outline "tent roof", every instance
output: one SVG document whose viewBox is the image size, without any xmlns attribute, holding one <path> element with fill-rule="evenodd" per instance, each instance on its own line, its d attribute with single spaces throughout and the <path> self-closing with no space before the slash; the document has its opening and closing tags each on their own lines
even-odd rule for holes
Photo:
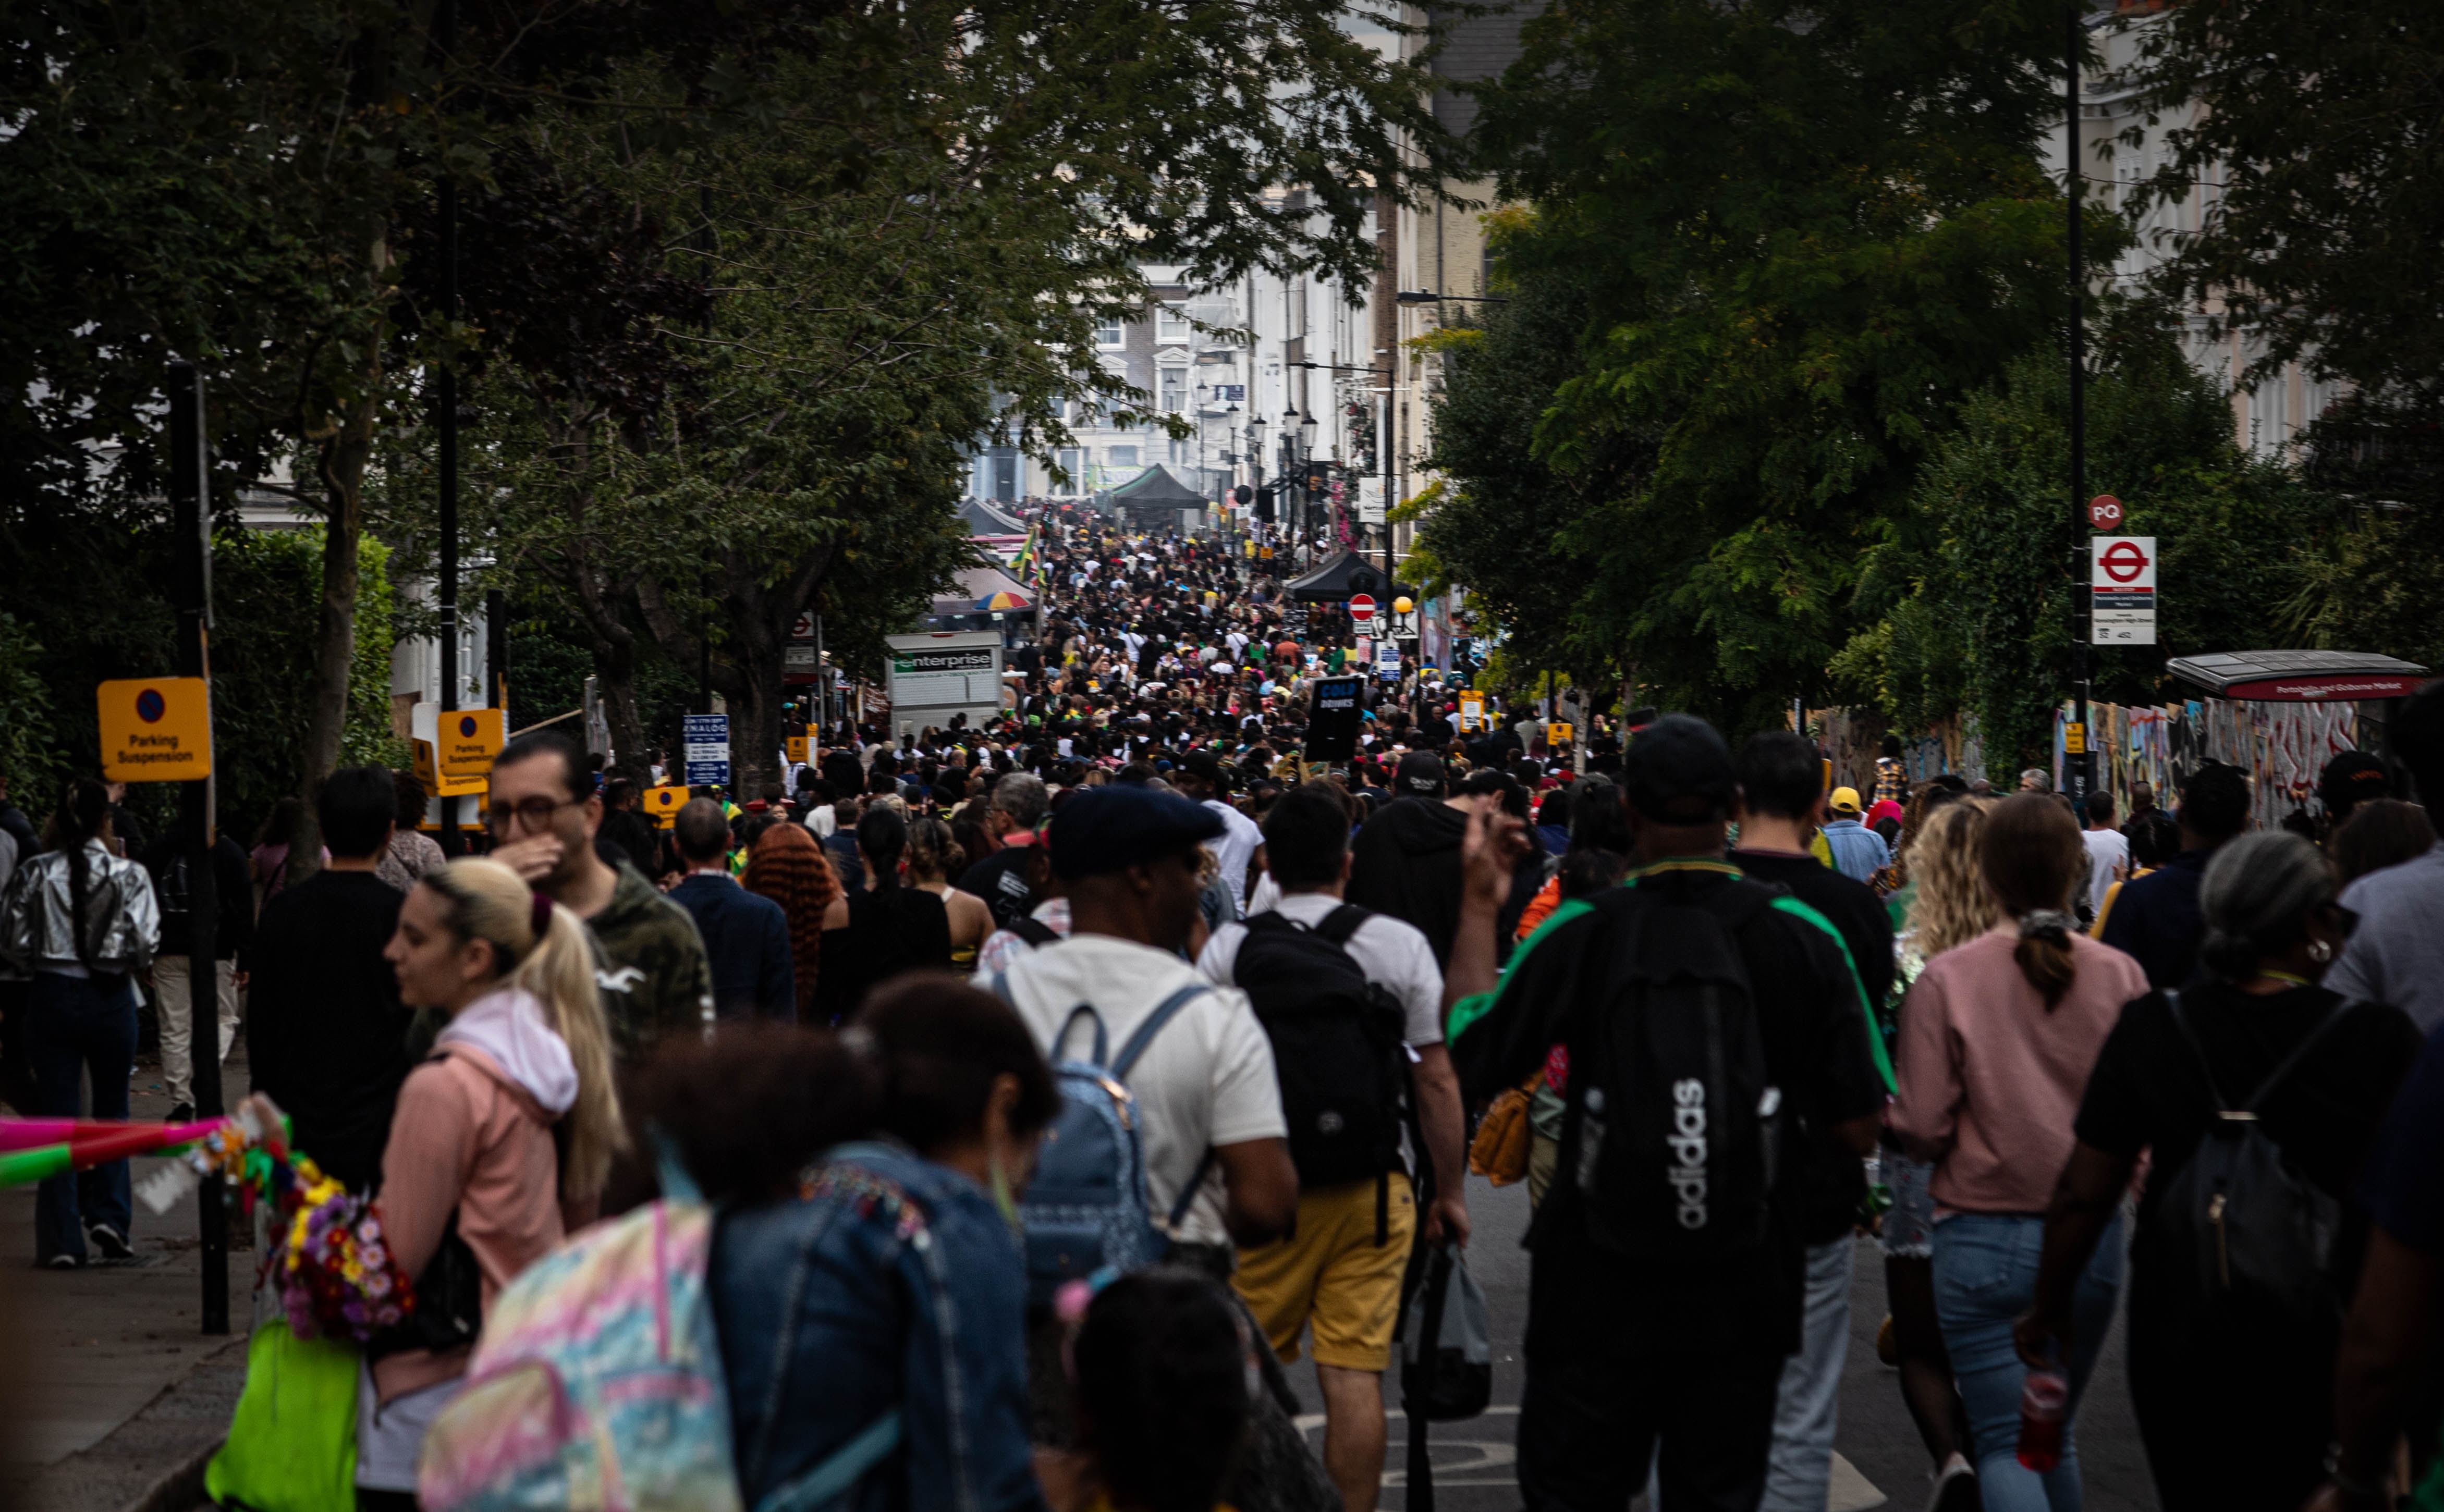
<svg viewBox="0 0 2444 1512">
<path fill-rule="evenodd" d="M 995 536 L 1025 536 L 1028 528 L 1024 523 L 1006 514 L 985 500 L 971 498 L 962 501 L 960 513 L 969 529 L 971 538 Z"/>
<path fill-rule="evenodd" d="M 1116 507 L 1202 508 L 1212 504 L 1194 487 L 1173 471 L 1167 463 L 1157 462 L 1148 467 L 1136 477 L 1104 492 L 1099 502 Z"/>
<path fill-rule="evenodd" d="M 1289 598 L 1305 602 L 1342 602 L 1361 591 L 1377 599 L 1379 602 L 1387 606 L 1392 599 L 1404 595 L 1416 597 L 1415 587 L 1395 583 L 1387 593 L 1385 587 L 1386 576 L 1379 561 L 1373 561 L 1353 550 L 1344 550 L 1340 556 L 1285 586 Z"/>
</svg>

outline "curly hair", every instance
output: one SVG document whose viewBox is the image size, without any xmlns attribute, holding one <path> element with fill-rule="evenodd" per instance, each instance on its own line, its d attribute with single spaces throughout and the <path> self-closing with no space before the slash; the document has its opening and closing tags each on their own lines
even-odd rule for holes
<svg viewBox="0 0 2444 1512">
<path fill-rule="evenodd" d="M 748 890 L 779 903 L 787 918 L 797 1010 L 803 1022 L 811 1011 L 815 997 L 824 913 L 832 902 L 842 894 L 839 879 L 818 841 L 801 825 L 783 823 L 769 827 L 753 841 L 740 882 Z"/>
<path fill-rule="evenodd" d="M 1992 928 L 2002 915 L 1985 886 L 1980 865 L 1980 845 L 1986 820 L 1987 804 L 1972 800 L 1948 802 L 1927 816 L 1913 837 L 1907 852 L 1909 871 L 1916 885 L 1906 920 L 1918 954 L 1927 959 L 1972 939 Z"/>
</svg>

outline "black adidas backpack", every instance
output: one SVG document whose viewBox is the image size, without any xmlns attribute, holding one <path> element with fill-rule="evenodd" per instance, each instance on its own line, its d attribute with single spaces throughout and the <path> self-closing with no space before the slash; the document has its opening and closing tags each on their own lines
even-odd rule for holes
<svg viewBox="0 0 2444 1512">
<path fill-rule="evenodd" d="M 2178 991 L 2166 991 L 2167 1007 L 2204 1077 L 2218 1113 L 2191 1159 L 2163 1185 L 2140 1239 L 2165 1266 L 2168 1299 L 2198 1318 L 2331 1332 L 2343 1311 L 2343 1287 L 2334 1272 L 2334 1252 L 2342 1216 L 2341 1203 L 2293 1168 L 2257 1116 L 2270 1094 L 2299 1067 L 2347 1012 L 2350 1005 L 2339 1005 L 2303 1039 L 2245 1102 L 2233 1107 L 2216 1081 L 2186 1016 Z"/>
<path fill-rule="evenodd" d="M 1769 1078 L 1761 1026 L 1736 934 L 1770 906 L 1779 890 L 1737 879 L 1685 901 L 1656 889 L 1622 888 L 1598 903 L 1614 937 L 1603 970 L 1611 986 L 1573 1047 L 1570 1105 L 1563 1155 L 1583 1198 L 1589 1237 L 1601 1247 L 1620 1254 L 1666 1261 L 1703 1261 L 1744 1252 L 1766 1239 L 1777 1166 L 1781 1095 Z"/>
<path fill-rule="evenodd" d="M 1410 1083 L 1402 1008 L 1391 992 L 1369 979 L 1344 947 L 1369 913 L 1345 903 L 1311 929 L 1274 912 L 1250 918 L 1232 968 L 1233 980 L 1248 995 L 1271 1042 L 1293 1162 L 1304 1189 L 1371 1178 L 1382 1183 L 1399 1165 L 1399 1140 Z"/>
</svg>

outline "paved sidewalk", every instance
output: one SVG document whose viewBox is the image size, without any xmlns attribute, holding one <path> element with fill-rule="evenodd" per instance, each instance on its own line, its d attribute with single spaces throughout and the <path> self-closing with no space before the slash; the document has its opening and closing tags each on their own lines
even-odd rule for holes
<svg viewBox="0 0 2444 1512">
<path fill-rule="evenodd" d="M 150 1512 L 196 1504 L 202 1462 L 220 1442 L 242 1384 L 255 1254 L 234 1249 L 231 1255 L 230 1334 L 212 1337 L 200 1333 L 201 1294 L 198 1214 L 193 1196 L 158 1219 L 138 1203 L 133 1239 L 139 1260 L 132 1265 L 47 1272 L 33 1267 L 33 1189 L 0 1193 L 0 1348 L 14 1392 L 0 1414 L 0 1504 L 18 1512 Z M 163 1119 L 170 1106 L 157 1062 L 146 1058 L 134 1079 L 131 1114 L 137 1119 Z M 242 1042 L 223 1067 L 223 1085 L 233 1098 L 249 1085 Z M 162 1162 L 134 1161 L 137 1182 Z"/>
</svg>

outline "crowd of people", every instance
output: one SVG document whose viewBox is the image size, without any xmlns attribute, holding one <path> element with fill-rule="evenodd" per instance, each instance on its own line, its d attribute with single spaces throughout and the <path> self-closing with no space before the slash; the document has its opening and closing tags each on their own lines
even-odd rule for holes
<svg viewBox="0 0 2444 1512">
<path fill-rule="evenodd" d="M 506 1293 L 566 1276 L 537 1262 L 656 1204 L 713 1204 L 704 1278 L 730 1429 L 717 1453 L 747 1507 L 828 1491 L 858 1507 L 1370 1509 L 1385 1471 L 1385 1374 L 1420 1278 L 1471 1241 L 1470 1168 L 1527 1184 L 1534 1211 L 1516 1478 L 1528 1507 L 1821 1510 L 1827 1503 L 1861 1236 L 1879 1250 L 1890 1314 L 1879 1338 L 1922 1441 L 1935 1512 L 2079 1507 L 2078 1404 L 2118 1307 L 2126 1313 L 2133 1404 L 2165 1508 L 2370 1508 L 2428 1473 L 2443 1409 L 2430 1344 L 2444 1239 L 2444 847 L 2383 763 L 2352 753 L 2328 770 L 2316 820 L 2255 831 L 2246 775 L 2210 763 L 2187 773 L 2169 814 L 2144 790 L 2075 803 L 2034 771 L 2009 797 L 1956 776 L 1907 782 L 1894 749 L 1848 787 L 1803 734 L 1769 729 L 1736 744 L 1689 715 L 1586 721 L 1580 745 L 1548 744 L 1525 697 L 1474 727 L 1431 668 L 1379 680 L 1355 626 L 1209 542 L 1122 537 L 1100 522 L 1043 531 L 1046 608 L 1005 713 L 973 728 L 857 732 L 751 798 L 702 790 L 656 829 L 628 783 L 550 730 L 514 739 L 492 765 L 480 854 L 447 858 L 423 832 L 424 794 L 380 766 L 341 769 L 316 795 L 317 865 L 297 865 L 301 809 L 275 813 L 252 854 L 222 842 L 215 1021 L 248 1043 L 253 1089 L 326 1172 L 373 1198 L 417 1307 L 362 1351 L 353 1479 L 368 1508 L 438 1497 L 435 1456 Z M 41 834 L 0 802 L 12 872 L 0 897 L 12 1101 L 23 1113 L 124 1117 L 139 985 L 149 973 L 174 1098 L 193 1073 L 184 851 L 146 844 L 109 788 L 75 782 Z M 124 1160 L 43 1183 L 37 1257 L 64 1268 L 128 1254 L 134 1221 Z M 2444 684 L 2394 710 L 2390 751 L 2419 795 L 2444 792 Z M 1372 686 L 1351 757 L 1307 759 L 1307 694 L 1346 667 Z M 1325 1432 L 1311 1451 L 1281 1366 L 1314 1360 Z"/>
</svg>

